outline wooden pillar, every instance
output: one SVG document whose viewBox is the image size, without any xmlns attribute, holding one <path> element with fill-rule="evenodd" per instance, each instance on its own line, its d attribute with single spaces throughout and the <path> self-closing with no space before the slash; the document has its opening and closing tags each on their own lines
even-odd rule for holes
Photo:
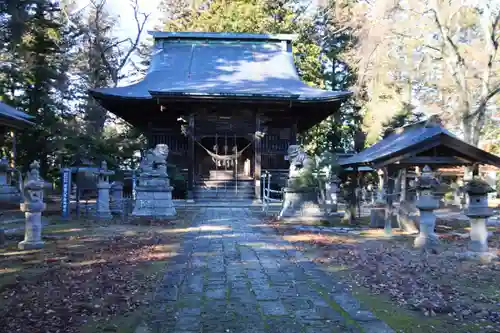
<svg viewBox="0 0 500 333">
<path fill-rule="evenodd" d="M 291 132 L 290 145 L 296 145 L 297 143 L 297 134 L 298 136 L 297 129 L 297 123 L 294 123 L 291 129 Z"/>
<path fill-rule="evenodd" d="M 262 142 L 260 137 L 256 137 L 254 145 L 255 143 L 254 170 L 255 195 L 256 199 L 261 199 L 261 173 L 262 151 Z M 261 131 L 261 118 L 259 113 L 257 111 L 256 116 L 256 122 L 255 131 Z"/>
<path fill-rule="evenodd" d="M 393 166 L 388 166 L 385 170 L 386 179 L 387 183 L 387 200 L 386 221 L 385 230 L 387 234 L 392 234 L 392 229 L 393 209 L 393 205 L 394 197 L 393 197 L 395 185 L 395 181 L 394 176 L 396 175 L 395 170 Z"/>
<path fill-rule="evenodd" d="M 14 129 L 13 128 L 10 132 L 11 139 L 12 141 L 11 160 L 10 166 L 13 168 L 16 166 L 17 154 L 17 148 L 16 133 Z"/>
<path fill-rule="evenodd" d="M 188 171 L 188 179 L 187 200 L 190 201 L 194 201 L 194 192 L 195 170 L 195 143 L 194 139 L 195 135 L 195 118 L 193 113 L 189 117 L 189 127 L 190 135 L 188 135 L 188 153 L 189 159 L 188 157 L 189 162 Z"/>
<path fill-rule="evenodd" d="M 401 183 L 400 196 L 400 202 L 402 202 L 406 201 L 407 197 L 407 170 L 408 169 L 404 168 L 400 170 Z"/>
<path fill-rule="evenodd" d="M 147 146 L 149 148 L 147 149 L 155 147 L 153 145 L 153 127 L 152 122 L 148 122 L 148 126 L 146 135 L 147 141 Z"/>
</svg>

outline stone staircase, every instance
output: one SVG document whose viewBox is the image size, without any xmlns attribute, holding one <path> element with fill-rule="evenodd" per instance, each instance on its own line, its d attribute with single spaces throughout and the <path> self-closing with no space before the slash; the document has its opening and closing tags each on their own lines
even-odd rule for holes
<svg viewBox="0 0 500 333">
<path fill-rule="evenodd" d="M 208 177 L 199 179 L 195 184 L 194 195 L 196 201 L 251 201 L 255 196 L 254 181 L 246 175 L 238 175 L 237 180 L 234 176 L 232 171 L 220 170 L 219 171 L 211 170 Z"/>
</svg>

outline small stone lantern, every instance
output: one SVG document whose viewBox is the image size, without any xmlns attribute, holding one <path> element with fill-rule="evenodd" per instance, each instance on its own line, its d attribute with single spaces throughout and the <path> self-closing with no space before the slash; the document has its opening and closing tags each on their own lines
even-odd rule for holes
<svg viewBox="0 0 500 333">
<path fill-rule="evenodd" d="M 101 162 L 101 167 L 96 173 L 98 176 L 98 185 L 97 183 L 98 195 L 96 213 L 96 217 L 104 219 L 108 219 L 112 217 L 110 209 L 110 188 L 109 177 L 115 173 L 112 171 L 108 170 L 106 161 Z"/>
<path fill-rule="evenodd" d="M 30 166 L 30 170 L 25 181 L 23 189 L 24 202 L 20 205 L 21 211 L 25 212 L 25 237 L 23 241 L 18 244 L 19 249 L 24 250 L 43 248 L 44 244 L 41 238 L 41 231 L 42 227 L 41 218 L 42 212 L 46 209 L 46 205 L 43 201 L 43 192 L 44 188 L 49 187 L 40 177 L 39 172 L 40 164 L 35 160 Z"/>
<path fill-rule="evenodd" d="M 493 210 L 488 207 L 488 193 L 494 192 L 493 188 L 483 180 L 479 178 L 474 178 L 465 185 L 464 189 L 469 198 L 469 203 L 468 207 L 465 211 L 465 215 L 469 216 L 471 225 L 469 249 L 473 252 L 484 253 L 488 252 L 488 245 L 487 240 L 488 236 L 488 232 L 486 224 L 486 219 L 493 215 Z"/>
<path fill-rule="evenodd" d="M 435 225 L 436 217 L 433 211 L 439 207 L 439 199 L 435 197 L 435 191 L 440 185 L 429 166 L 425 166 L 421 175 L 417 179 L 417 189 L 419 196 L 416 205 L 420 212 L 420 232 L 414 242 L 414 246 L 417 248 L 433 248 L 440 244 L 438 237 L 435 233 Z"/>
</svg>

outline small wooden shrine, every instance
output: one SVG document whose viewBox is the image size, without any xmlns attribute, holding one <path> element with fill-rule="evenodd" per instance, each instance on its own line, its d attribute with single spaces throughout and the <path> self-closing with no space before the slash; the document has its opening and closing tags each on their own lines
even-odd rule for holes
<svg viewBox="0 0 500 333">
<path fill-rule="evenodd" d="M 146 133 L 150 147 L 160 144 L 167 144 L 170 148 L 169 161 L 186 171 L 188 180 L 188 199 L 198 196 L 197 186 L 216 186 L 218 195 L 225 193 L 231 198 L 236 190 L 251 187 L 252 197 L 260 197 L 260 177 L 262 170 L 282 169 L 289 168 L 285 158 L 288 146 L 296 143 L 297 133 L 304 131 L 337 111 L 343 101 L 349 97 L 350 92 L 328 91 L 311 87 L 301 81 L 294 62 L 292 43 L 294 35 L 263 35 L 232 33 L 185 33 L 151 32 L 154 39 L 154 49 L 148 73 L 141 81 L 126 87 L 96 89 L 89 92 L 103 107 Z"/>
</svg>

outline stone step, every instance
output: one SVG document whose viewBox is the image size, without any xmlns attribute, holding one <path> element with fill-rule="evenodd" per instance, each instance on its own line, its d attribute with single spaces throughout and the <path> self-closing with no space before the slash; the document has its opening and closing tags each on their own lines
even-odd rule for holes
<svg viewBox="0 0 500 333">
<path fill-rule="evenodd" d="M 232 190 L 226 191 L 218 190 L 220 191 L 212 190 L 196 190 L 195 189 L 194 194 L 196 198 L 227 198 L 242 199 L 240 198 L 250 199 L 254 197 L 254 192 L 252 191 L 239 191 Z"/>
<path fill-rule="evenodd" d="M 209 177 L 202 177 L 202 179 L 213 180 L 224 180 L 243 179 L 249 180 L 253 179 L 251 177 L 241 173 L 238 173 L 235 177 L 233 170 L 210 170 L 208 176 Z"/>
<path fill-rule="evenodd" d="M 250 199 L 254 197 L 254 193 L 243 193 L 223 192 L 195 192 L 194 194 L 196 198 L 229 198 L 240 199 L 244 198 L 246 199 Z"/>
<path fill-rule="evenodd" d="M 243 187 L 250 186 L 254 186 L 254 182 L 251 180 L 201 180 L 196 182 L 195 181 L 195 186 L 205 185 L 206 186 L 235 186 L 237 185 Z"/>
</svg>

